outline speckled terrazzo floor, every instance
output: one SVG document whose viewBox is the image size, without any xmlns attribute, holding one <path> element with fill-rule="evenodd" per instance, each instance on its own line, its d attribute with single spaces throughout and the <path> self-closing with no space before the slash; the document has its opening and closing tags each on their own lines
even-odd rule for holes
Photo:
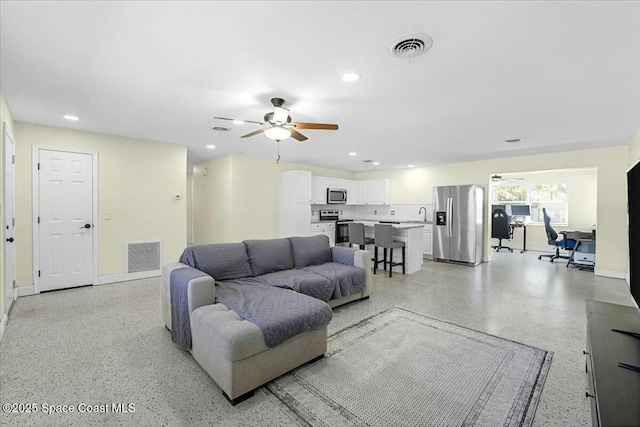
<svg viewBox="0 0 640 427">
<path fill-rule="evenodd" d="M 160 279 L 153 279 L 68 290 L 20 298 L 13 308 L 0 348 L 0 403 L 38 403 L 39 414 L 0 413 L 0 425 L 78 425 L 154 425 L 183 426 L 200 425 L 237 426 L 296 425 L 273 398 L 259 390 L 254 397 L 234 407 L 228 404 L 215 384 L 190 356 L 173 345 L 161 319 Z M 395 306 L 402 307 L 450 322 L 554 352 L 553 361 L 534 420 L 534 426 L 586 426 L 591 424 L 589 403 L 584 394 L 586 387 L 583 350 L 586 337 L 585 298 L 627 305 L 632 304 L 626 283 L 622 280 L 604 278 L 557 263 L 538 261 L 536 252 L 521 253 L 493 253 L 494 261 L 474 268 L 425 261 L 421 272 L 410 275 L 395 274 L 391 280 L 381 272 L 375 276 L 370 299 L 335 309 L 329 329 L 330 334 L 371 315 Z M 82 404 L 110 410 L 112 403 L 134 404 L 135 411 L 126 413 L 102 412 L 78 412 Z M 44 405 L 73 405 L 75 413 L 41 414 Z"/>
</svg>

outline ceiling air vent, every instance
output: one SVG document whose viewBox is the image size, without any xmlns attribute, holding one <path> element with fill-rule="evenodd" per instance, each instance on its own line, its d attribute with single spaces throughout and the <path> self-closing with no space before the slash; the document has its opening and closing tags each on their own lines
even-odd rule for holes
<svg viewBox="0 0 640 427">
<path fill-rule="evenodd" d="M 396 57 L 403 59 L 410 59 L 422 54 L 431 48 L 433 41 L 431 37 L 424 33 L 416 33 L 412 34 L 408 34 L 402 35 L 393 40 L 389 49 L 391 54 Z"/>
</svg>

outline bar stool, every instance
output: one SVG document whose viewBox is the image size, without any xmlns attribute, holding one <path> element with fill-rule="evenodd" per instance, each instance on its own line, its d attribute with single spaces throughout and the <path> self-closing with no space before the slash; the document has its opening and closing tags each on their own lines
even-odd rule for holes
<svg viewBox="0 0 640 427">
<path fill-rule="evenodd" d="M 376 275 L 378 263 L 382 262 L 385 271 L 388 263 L 389 265 L 389 277 L 392 277 L 392 267 L 402 265 L 402 273 L 405 274 L 405 243 L 400 241 L 393 241 L 393 230 L 391 225 L 385 224 L 375 224 L 374 228 L 375 232 L 374 253 L 374 273 Z M 393 263 L 393 248 L 402 248 L 402 263 Z M 383 248 L 383 260 L 378 260 L 378 248 Z M 387 249 L 390 249 L 390 258 L 387 262 Z"/>
<path fill-rule="evenodd" d="M 365 237 L 364 229 L 364 225 L 361 223 L 348 223 L 348 238 L 349 244 L 357 244 L 361 250 L 365 250 L 365 245 L 370 244 L 374 244 L 374 239 Z"/>
</svg>

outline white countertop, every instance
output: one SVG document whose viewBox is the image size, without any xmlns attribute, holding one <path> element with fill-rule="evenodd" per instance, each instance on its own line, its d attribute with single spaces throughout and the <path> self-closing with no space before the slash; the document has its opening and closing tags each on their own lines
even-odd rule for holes
<svg viewBox="0 0 640 427">
<path fill-rule="evenodd" d="M 418 223 L 402 222 L 398 224 L 388 224 L 391 225 L 395 229 L 404 229 L 419 228 L 423 228 L 425 224 L 423 223 Z M 381 222 L 377 221 L 373 221 L 366 220 L 362 221 L 356 221 L 362 223 L 366 227 L 374 227 L 375 224 L 379 224 Z"/>
</svg>

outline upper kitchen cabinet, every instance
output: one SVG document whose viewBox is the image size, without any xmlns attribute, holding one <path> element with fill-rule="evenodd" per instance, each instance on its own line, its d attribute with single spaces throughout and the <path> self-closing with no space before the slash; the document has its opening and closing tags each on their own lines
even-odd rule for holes
<svg viewBox="0 0 640 427">
<path fill-rule="evenodd" d="M 282 200 L 283 191 L 287 197 L 291 197 L 296 203 L 311 203 L 312 195 L 312 176 L 309 171 L 293 170 L 291 171 L 285 171 L 280 173 L 280 196 Z"/>
<path fill-rule="evenodd" d="M 312 187 L 311 204 L 327 204 L 327 188 L 329 188 L 329 178 L 320 176 L 313 176 L 312 181 Z"/>
<path fill-rule="evenodd" d="M 356 205 L 360 204 L 359 201 L 359 190 L 358 181 L 353 180 L 343 179 L 344 187 L 347 191 L 347 205 Z"/>
<path fill-rule="evenodd" d="M 374 179 L 372 180 L 368 180 L 358 181 L 359 192 L 359 197 L 358 204 L 363 205 L 387 205 L 391 203 L 390 190 L 390 179 Z"/>
</svg>

